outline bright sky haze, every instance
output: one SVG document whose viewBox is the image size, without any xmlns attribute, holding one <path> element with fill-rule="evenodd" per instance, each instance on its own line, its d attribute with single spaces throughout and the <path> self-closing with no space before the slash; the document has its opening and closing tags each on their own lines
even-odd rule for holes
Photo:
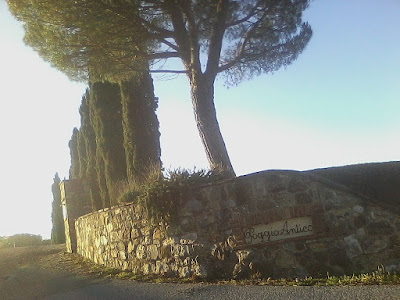
<svg viewBox="0 0 400 300">
<path fill-rule="evenodd" d="M 313 37 L 305 50 L 293 64 L 272 74 L 264 75 L 242 83 L 236 87 L 226 88 L 222 77 L 217 81 L 215 95 L 218 119 L 235 171 L 239 175 L 270 169 L 283 169 L 302 170 L 368 162 L 400 161 L 400 87 L 400 0 L 314 0 L 303 17 L 313 27 Z M 0 0 L 0 138 L 0 236 L 22 233 L 39 234 L 49 239 L 51 228 L 51 186 L 54 175 L 57 171 L 61 179 L 67 178 L 70 161 L 68 144 L 73 128 L 80 125 L 78 108 L 87 84 L 73 82 L 42 59 L 22 41 L 24 33 L 21 25 L 9 13 L 5 0 Z M 206 168 L 208 164 L 196 127 L 192 110 L 188 82 L 183 74 L 167 81 L 165 76 L 154 76 L 155 92 L 159 100 L 158 117 L 160 121 L 162 160 L 166 168 Z"/>
</svg>

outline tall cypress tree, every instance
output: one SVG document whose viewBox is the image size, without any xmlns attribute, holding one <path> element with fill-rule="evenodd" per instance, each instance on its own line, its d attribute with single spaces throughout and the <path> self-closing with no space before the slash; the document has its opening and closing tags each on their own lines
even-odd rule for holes
<svg viewBox="0 0 400 300">
<path fill-rule="evenodd" d="M 90 186 L 92 209 L 96 210 L 116 204 L 115 182 L 127 179 L 132 182 L 142 182 L 148 172 L 156 167 L 161 169 L 159 123 L 155 112 L 157 108 L 157 100 L 154 94 L 154 88 L 151 76 L 148 72 L 142 72 L 130 80 L 122 81 L 119 85 L 107 82 L 100 82 L 92 83 L 83 97 L 79 111 L 81 119 L 81 125 L 79 130 L 75 128 L 70 142 L 71 160 L 70 179 L 78 178 L 85 179 Z"/>
<path fill-rule="evenodd" d="M 77 137 L 77 143 L 78 159 L 79 169 L 78 178 L 86 178 L 87 166 L 87 155 L 86 148 L 85 133 L 82 127 L 82 125 L 78 132 Z"/>
<path fill-rule="evenodd" d="M 129 182 L 141 182 L 152 168 L 157 167 L 161 168 L 161 158 L 159 123 L 155 112 L 158 106 L 157 99 L 154 94 L 154 88 L 152 79 L 149 72 L 142 72 L 129 81 L 124 81 L 120 83 L 122 100 L 123 123 L 124 135 L 124 145 L 126 157 L 127 174 Z"/>
<path fill-rule="evenodd" d="M 92 208 L 94 211 L 102 208 L 103 206 L 100 195 L 96 164 L 96 140 L 95 135 L 90 117 L 90 94 L 88 88 L 85 94 L 82 98 L 81 107 L 80 105 L 79 111 L 81 118 L 81 125 L 78 140 L 78 148 L 80 159 L 80 178 L 84 178 L 89 186 Z"/>
<path fill-rule="evenodd" d="M 76 128 L 74 128 L 73 131 L 71 138 L 68 145 L 69 145 L 70 150 L 71 164 L 69 172 L 69 178 L 73 179 L 75 178 L 79 178 L 80 170 L 79 156 L 78 145 L 78 140 L 79 130 Z"/>
<path fill-rule="evenodd" d="M 64 222 L 61 203 L 61 193 L 59 185 L 61 181 L 57 172 L 53 180 L 52 189 L 53 198 L 52 207 L 52 215 L 51 213 L 52 220 L 52 224 L 51 239 L 53 244 L 58 244 L 65 243 L 65 235 Z"/>
<path fill-rule="evenodd" d="M 104 205 L 109 207 L 117 203 L 113 197 L 116 193 L 114 189 L 114 183 L 122 180 L 126 180 L 126 164 L 125 151 L 123 145 L 122 112 L 120 89 L 118 85 L 107 82 L 96 82 L 91 84 L 90 91 L 91 118 L 96 139 L 96 146 L 97 168 L 101 197 Z M 100 175 L 104 173 L 104 178 Z"/>
</svg>

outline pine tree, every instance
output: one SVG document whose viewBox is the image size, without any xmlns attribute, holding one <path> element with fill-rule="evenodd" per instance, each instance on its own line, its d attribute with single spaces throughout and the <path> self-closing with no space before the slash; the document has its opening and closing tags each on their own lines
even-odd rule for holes
<svg viewBox="0 0 400 300">
<path fill-rule="evenodd" d="M 59 0 L 8 0 L 11 11 L 17 18 L 25 22 L 25 41 L 31 46 L 44 58 L 73 78 L 80 79 L 91 77 L 92 80 L 127 80 L 147 62 L 157 62 L 172 58 L 179 58 L 184 69 L 155 69 L 151 72 L 186 73 L 190 85 L 193 108 L 197 126 L 211 169 L 224 172 L 228 177 L 235 175 L 218 123 L 214 100 L 214 86 L 217 75 L 224 74 L 228 84 L 236 84 L 264 73 L 271 73 L 292 63 L 303 52 L 312 36 L 311 26 L 302 20 L 303 11 L 307 10 L 310 0 L 220 0 L 216 0 L 114 1 L 76 0 L 72 3 Z"/>
</svg>

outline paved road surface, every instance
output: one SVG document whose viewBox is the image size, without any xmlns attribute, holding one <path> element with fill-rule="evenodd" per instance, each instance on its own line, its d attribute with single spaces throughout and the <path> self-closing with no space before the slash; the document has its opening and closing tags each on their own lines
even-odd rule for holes
<svg viewBox="0 0 400 300">
<path fill-rule="evenodd" d="M 358 286 L 336 287 L 284 287 L 262 286 L 246 286 L 199 284 L 179 284 L 167 283 L 161 284 L 137 282 L 126 280 L 120 280 L 99 278 L 77 265 L 71 257 L 63 252 L 66 246 L 51 246 L 29 247 L 0 250 L 0 300 L 61 299 L 71 300 L 78 299 L 107 299 L 158 300 L 201 299 L 214 300 L 244 300 L 271 299 L 278 300 L 283 299 L 287 300 L 294 299 L 299 300 L 324 299 L 328 300 L 349 299 L 372 300 L 382 299 L 387 300 L 400 300 L 400 285 L 394 286 Z"/>
<path fill-rule="evenodd" d="M 246 300 L 270 299 L 277 300 L 300 300 L 305 299 L 309 300 L 313 299 L 324 300 L 356 299 L 369 300 L 386 299 L 384 300 L 400 299 L 400 286 L 364 286 L 342 287 L 288 287 L 266 286 L 243 286 L 221 285 L 181 284 L 161 284 L 141 283 L 128 281 L 114 280 L 107 283 L 85 287 L 77 290 L 55 295 L 45 298 L 49 300 L 90 299 L 111 299 L 156 300 L 162 299 L 175 300 L 187 299 L 194 300 L 200 299 L 215 300 Z"/>
</svg>

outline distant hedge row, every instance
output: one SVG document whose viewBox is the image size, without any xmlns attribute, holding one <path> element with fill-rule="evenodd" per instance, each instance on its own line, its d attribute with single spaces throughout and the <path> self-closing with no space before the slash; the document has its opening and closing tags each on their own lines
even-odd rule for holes
<svg viewBox="0 0 400 300">
<path fill-rule="evenodd" d="M 8 237 L 0 237 L 0 249 L 5 248 L 20 247 L 27 246 L 40 245 L 38 244 L 48 243 L 48 241 L 43 241 L 41 236 L 39 235 L 27 234 L 15 234 L 15 235 Z"/>
</svg>

